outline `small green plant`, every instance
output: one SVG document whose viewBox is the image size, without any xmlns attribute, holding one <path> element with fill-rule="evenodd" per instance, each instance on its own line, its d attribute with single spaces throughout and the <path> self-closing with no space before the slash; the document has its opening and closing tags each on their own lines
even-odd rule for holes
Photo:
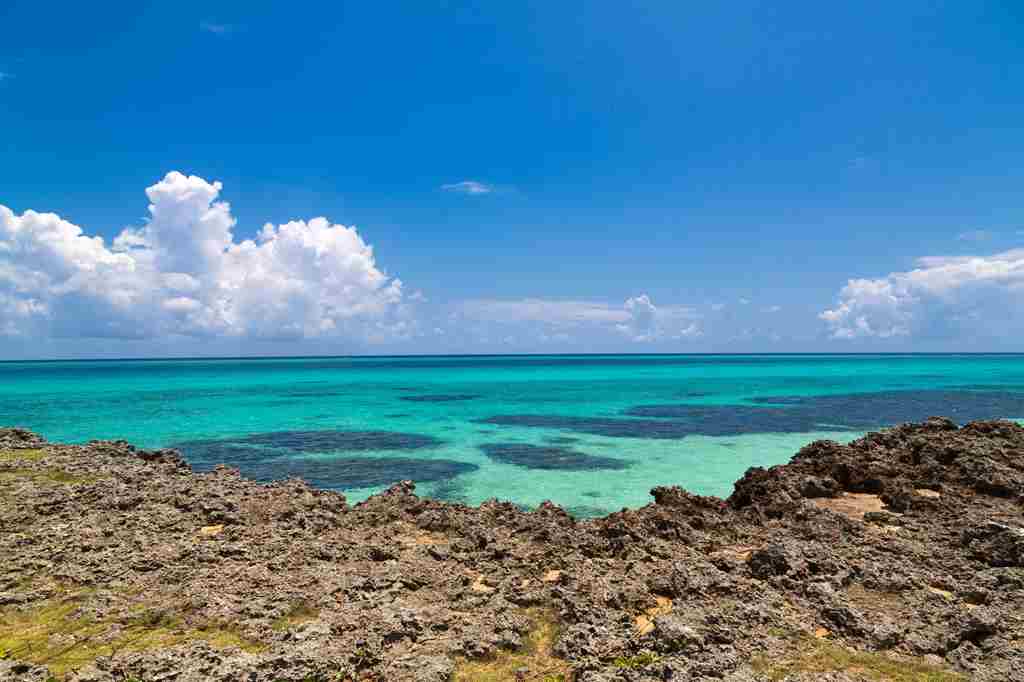
<svg viewBox="0 0 1024 682">
<path fill-rule="evenodd" d="M 40 461 L 45 455 L 45 451 L 41 449 L 11 449 L 9 450 L 0 450 L 0 462 L 21 460 L 24 461 Z"/>
<path fill-rule="evenodd" d="M 358 646 L 349 657 L 349 661 L 356 670 L 362 670 L 371 667 L 378 662 L 378 657 L 372 652 L 368 646 Z"/>
<path fill-rule="evenodd" d="M 614 666 L 621 669 L 634 669 L 643 668 L 654 664 L 660 661 L 660 657 L 656 654 L 652 652 L 643 652 L 633 656 L 616 658 L 613 664 Z"/>
<path fill-rule="evenodd" d="M 287 613 L 274 621 L 271 626 L 275 631 L 285 631 L 296 625 L 316 619 L 320 613 L 306 602 L 296 602 Z"/>
</svg>

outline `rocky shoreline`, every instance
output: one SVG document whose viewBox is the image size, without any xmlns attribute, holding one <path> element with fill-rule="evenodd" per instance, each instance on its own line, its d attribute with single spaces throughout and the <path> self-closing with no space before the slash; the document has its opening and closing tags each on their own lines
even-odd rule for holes
<svg viewBox="0 0 1024 682">
<path fill-rule="evenodd" d="M 297 480 L 259 485 L 226 468 L 198 475 L 174 451 L 143 451 L 120 441 L 60 446 L 21 429 L 0 429 L 0 679 L 99 682 L 136 680 L 375 681 L 521 680 L 595 682 L 654 680 L 1024 680 L 1024 428 L 1006 421 L 975 422 L 959 428 L 947 419 L 936 418 L 867 435 L 846 445 L 822 441 L 804 447 L 787 465 L 749 470 L 727 500 L 693 495 L 677 487 L 655 488 L 653 504 L 595 519 L 577 520 L 553 504 L 526 513 L 509 503 L 491 502 L 474 508 L 419 498 L 409 482 L 350 507 L 342 494 L 314 489 Z"/>
</svg>

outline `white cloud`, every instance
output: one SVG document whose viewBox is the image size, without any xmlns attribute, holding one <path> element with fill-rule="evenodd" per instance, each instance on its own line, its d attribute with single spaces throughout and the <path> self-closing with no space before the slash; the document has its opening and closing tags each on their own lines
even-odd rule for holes
<svg viewBox="0 0 1024 682">
<path fill-rule="evenodd" d="M 618 325 L 618 329 L 629 336 L 633 340 L 639 342 L 652 340 L 659 335 L 658 322 L 658 310 L 647 295 L 643 294 L 626 300 L 624 307 L 629 316 L 627 323 Z"/>
<path fill-rule="evenodd" d="M 878 279 L 851 279 L 841 291 L 836 306 L 821 313 L 819 317 L 829 325 L 833 338 L 877 337 L 881 338 L 904 337 L 915 335 L 948 335 L 968 331 L 975 334 L 993 330 L 1005 332 L 1024 312 L 1024 248 L 987 256 L 929 257 L 918 259 L 917 268 L 908 272 L 895 272 Z"/>
<path fill-rule="evenodd" d="M 218 200 L 222 184 L 173 172 L 147 190 L 150 218 L 143 227 L 125 229 L 108 248 L 101 237 L 89 237 L 82 229 L 54 214 L 27 210 L 19 216 L 0 204 L 0 333 L 82 337 L 149 338 L 174 334 L 268 338 L 304 338 L 340 336 L 379 339 L 390 333 L 406 334 L 409 322 L 397 318 L 403 285 L 378 268 L 372 250 L 354 228 L 330 223 L 326 218 L 264 226 L 257 241 L 234 241 L 235 221 L 228 204 Z"/>
<path fill-rule="evenodd" d="M 782 307 L 778 305 L 773 305 L 762 308 L 763 313 L 773 314 L 781 311 Z"/>
<path fill-rule="evenodd" d="M 745 298 L 741 298 L 737 300 L 740 305 L 748 305 L 752 302 L 749 299 Z"/>
<path fill-rule="evenodd" d="M 471 180 L 465 180 L 456 183 L 444 184 L 441 187 L 442 190 L 452 192 L 473 195 L 480 195 L 490 193 L 494 191 L 494 187 L 490 185 L 477 181 Z"/>
<path fill-rule="evenodd" d="M 626 300 L 623 307 L 628 316 L 626 322 L 617 325 L 617 329 L 636 342 L 647 342 L 661 340 L 668 338 L 677 340 L 701 337 L 703 333 L 699 320 L 699 315 L 692 307 L 679 305 L 655 306 L 648 295 L 644 294 Z"/>
</svg>

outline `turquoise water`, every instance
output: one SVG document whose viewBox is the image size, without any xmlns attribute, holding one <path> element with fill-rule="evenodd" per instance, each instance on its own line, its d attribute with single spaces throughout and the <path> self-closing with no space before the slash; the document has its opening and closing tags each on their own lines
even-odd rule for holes
<svg viewBox="0 0 1024 682">
<path fill-rule="evenodd" d="M 872 428 L 942 413 L 961 423 L 974 418 L 1024 418 L 1024 355 L 651 355 L 653 356 L 513 356 L 34 362 L 0 362 L 0 425 L 26 426 L 55 441 L 80 442 L 95 438 L 123 438 L 143 447 L 178 446 L 198 470 L 223 462 L 239 466 L 245 474 L 266 481 L 295 474 L 359 500 L 404 477 L 417 480 L 419 493 L 472 504 L 494 497 L 533 507 L 548 498 L 583 516 L 646 504 L 653 485 L 679 484 L 695 492 L 725 496 L 748 467 L 786 462 L 799 447 L 818 438 L 848 440 Z"/>
</svg>

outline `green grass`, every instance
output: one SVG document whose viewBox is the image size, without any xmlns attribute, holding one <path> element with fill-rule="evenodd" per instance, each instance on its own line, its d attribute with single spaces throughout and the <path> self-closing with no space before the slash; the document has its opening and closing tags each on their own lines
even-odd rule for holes
<svg viewBox="0 0 1024 682">
<path fill-rule="evenodd" d="M 614 660 L 613 665 L 618 668 L 623 669 L 636 669 L 643 668 L 656 663 L 660 661 L 660 657 L 652 652 L 645 652 L 633 656 L 625 657 L 620 657 Z"/>
<path fill-rule="evenodd" d="M 93 482 L 101 478 L 96 476 L 74 474 L 56 467 L 30 468 L 23 466 L 31 462 L 41 462 L 46 458 L 47 452 L 43 449 L 5 449 L 0 451 L 0 465 L 14 465 L 10 468 L 0 468 L 0 484 L 8 482 L 28 482 L 42 486 L 75 484 Z"/>
<path fill-rule="evenodd" d="M 19 461 L 38 461 L 42 460 L 46 452 L 42 449 L 10 449 L 8 450 L 0 450 L 0 462 Z"/>
</svg>

